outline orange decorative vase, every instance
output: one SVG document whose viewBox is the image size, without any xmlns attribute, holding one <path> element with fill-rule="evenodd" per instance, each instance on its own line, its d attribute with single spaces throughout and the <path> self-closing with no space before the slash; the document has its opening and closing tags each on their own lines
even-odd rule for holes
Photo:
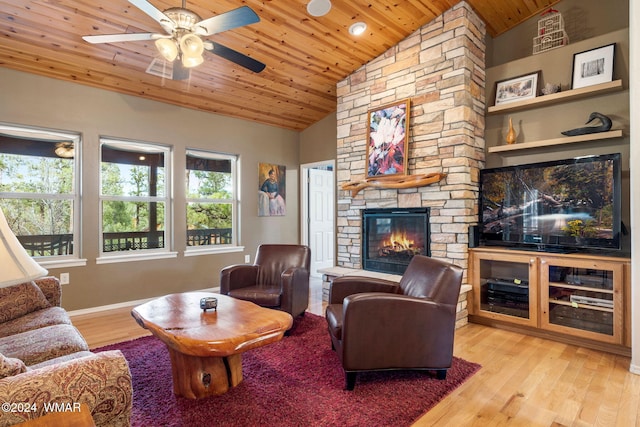
<svg viewBox="0 0 640 427">
<path fill-rule="evenodd" d="M 510 117 L 509 120 L 509 126 L 508 131 L 506 136 L 506 140 L 507 144 L 511 144 L 515 143 L 516 139 L 516 133 L 512 123 L 512 119 Z"/>
</svg>

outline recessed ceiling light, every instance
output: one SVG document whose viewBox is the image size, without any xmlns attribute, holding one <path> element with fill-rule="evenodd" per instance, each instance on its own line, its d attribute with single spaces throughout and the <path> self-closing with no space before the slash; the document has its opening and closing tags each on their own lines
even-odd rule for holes
<svg viewBox="0 0 640 427">
<path fill-rule="evenodd" d="M 311 0 L 307 6 L 307 10 L 310 15 L 317 17 L 323 16 L 327 14 L 330 10 L 332 6 L 330 0 Z"/>
<path fill-rule="evenodd" d="M 353 24 L 352 24 L 349 29 L 349 33 L 356 36 L 360 35 L 365 31 L 367 27 L 366 23 L 362 22 L 357 22 Z"/>
</svg>

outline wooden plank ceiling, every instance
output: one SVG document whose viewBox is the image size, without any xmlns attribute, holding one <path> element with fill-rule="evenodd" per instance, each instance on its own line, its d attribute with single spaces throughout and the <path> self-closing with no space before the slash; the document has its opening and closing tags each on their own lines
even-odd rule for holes
<svg viewBox="0 0 640 427">
<path fill-rule="evenodd" d="M 247 5 L 259 15 L 261 22 L 214 35 L 209 38 L 267 64 L 265 70 L 257 74 L 205 51 L 205 63 L 192 70 L 190 80 L 174 81 L 146 73 L 146 69 L 158 54 L 153 41 L 142 41 L 107 44 L 89 44 L 80 36 L 140 32 L 163 32 L 159 24 L 126 0 L 0 0 L 0 66 L 200 110 L 239 118 L 293 130 L 302 130 L 336 110 L 336 83 L 347 76 L 456 4 L 460 0 L 332 0 L 332 8 L 326 16 L 314 18 L 306 12 L 307 0 L 187 0 L 186 7 L 205 19 Z M 486 23 L 488 34 L 495 37 L 529 18 L 545 11 L 559 0 L 467 0 Z M 367 31 L 358 38 L 349 34 L 348 27 L 359 20 L 368 23 Z M 159 10 L 182 6 L 181 0 L 149 0 Z"/>
</svg>

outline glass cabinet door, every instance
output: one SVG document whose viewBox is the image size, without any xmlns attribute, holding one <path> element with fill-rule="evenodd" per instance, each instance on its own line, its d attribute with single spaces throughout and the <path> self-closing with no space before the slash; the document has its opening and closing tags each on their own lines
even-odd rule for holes
<svg viewBox="0 0 640 427">
<path fill-rule="evenodd" d="M 537 289 L 535 270 L 536 261 L 534 257 L 522 256 L 486 254 L 474 253 L 474 259 L 473 268 L 476 282 L 480 285 L 474 290 L 475 306 L 476 314 L 495 319 L 507 320 L 512 323 L 517 323 L 536 326 L 538 306 L 537 299 Z"/>
<path fill-rule="evenodd" d="M 622 343 L 622 302 L 620 286 L 622 275 L 622 265 L 604 261 L 570 260 L 546 257 L 540 262 L 541 274 L 541 301 L 542 313 L 541 326 L 547 329 L 587 338 L 591 338 L 614 343 Z"/>
</svg>

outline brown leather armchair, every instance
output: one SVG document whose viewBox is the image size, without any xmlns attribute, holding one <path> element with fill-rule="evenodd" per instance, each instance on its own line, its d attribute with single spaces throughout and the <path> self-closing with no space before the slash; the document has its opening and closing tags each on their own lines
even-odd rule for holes
<svg viewBox="0 0 640 427">
<path fill-rule="evenodd" d="M 416 255 L 412 259 L 399 283 L 387 280 L 367 277 L 347 276 L 336 278 L 331 284 L 326 316 L 333 349 L 339 354 L 345 374 L 345 389 L 350 390 L 354 389 L 357 372 L 380 370 L 436 370 L 438 379 L 444 379 L 452 363 L 457 301 L 459 297 L 463 273 L 462 268 L 426 256 Z"/>
<path fill-rule="evenodd" d="M 288 312 L 294 317 L 303 314 L 307 308 L 309 299 L 310 248 L 302 245 L 270 244 L 263 244 L 258 247 L 254 265 L 243 264 L 228 266 L 221 270 L 220 277 L 220 292 L 231 297 L 251 301 L 261 306 L 278 309 Z"/>
</svg>

